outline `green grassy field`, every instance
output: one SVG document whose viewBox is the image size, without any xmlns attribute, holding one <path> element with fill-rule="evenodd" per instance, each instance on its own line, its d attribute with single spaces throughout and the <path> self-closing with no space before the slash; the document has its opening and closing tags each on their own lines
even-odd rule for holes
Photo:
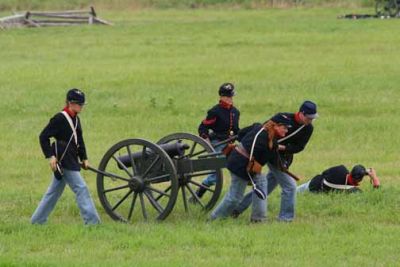
<svg viewBox="0 0 400 267">
<path fill-rule="evenodd" d="M 400 95 L 398 20 L 337 20 L 336 15 L 352 12 L 369 13 L 371 9 L 352 10 L 336 9 L 293 9 L 289 10 L 185 10 L 99 11 L 100 16 L 115 22 L 115 27 L 43 28 L 0 31 L 0 62 L 1 122 L 0 163 L 0 266 L 153 266 L 158 265 L 179 266 L 398 266 L 400 245 L 400 191 L 398 155 L 400 124 L 398 106 Z M 303 100 L 310 99 L 318 102 L 320 117 L 315 123 L 315 132 L 305 151 L 297 156 L 292 169 L 306 180 L 328 167 L 338 164 L 351 166 L 359 162 L 376 168 L 383 184 L 381 190 L 373 191 L 366 180 L 362 186 L 364 193 L 355 195 L 298 195 L 296 219 L 292 224 L 277 223 L 275 219 L 279 210 L 279 188 L 269 198 L 268 223 L 259 225 L 250 225 L 248 212 L 236 220 L 206 223 L 207 215 L 200 213 L 185 214 L 180 201 L 165 222 L 123 224 L 114 222 L 106 215 L 98 201 L 94 173 L 83 172 L 104 224 L 97 227 L 83 227 L 72 193 L 67 189 L 46 226 L 31 226 L 29 220 L 50 180 L 50 170 L 39 148 L 38 136 L 50 117 L 62 108 L 66 90 L 72 87 L 82 88 L 87 94 L 89 104 L 81 116 L 90 162 L 96 166 L 107 149 L 119 140 L 132 137 L 139 137 L 155 141 L 167 134 L 181 131 L 195 133 L 208 108 L 217 103 L 217 86 L 226 81 L 234 82 L 237 88 L 236 106 L 241 110 L 241 126 L 266 119 L 278 111 L 296 111 Z M 226 172 L 224 190 L 231 180 Z"/>
<path fill-rule="evenodd" d="M 73 9 L 86 7 L 90 5 L 100 8 L 105 9 L 119 10 L 124 9 L 159 8 L 163 9 L 168 8 L 187 8 L 230 7 L 250 9 L 264 7 L 278 7 L 301 6 L 313 7 L 317 6 L 354 7 L 370 7 L 374 6 L 375 0 L 110 0 L 26 0 L 2 0 L 0 3 L 0 10 L 35 10 L 39 9 L 43 10 L 54 9 Z"/>
</svg>

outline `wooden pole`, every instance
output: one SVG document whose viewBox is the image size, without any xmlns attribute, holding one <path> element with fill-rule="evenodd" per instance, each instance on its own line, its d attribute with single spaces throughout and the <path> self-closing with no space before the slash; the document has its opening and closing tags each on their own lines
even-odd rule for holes
<svg viewBox="0 0 400 267">
<path fill-rule="evenodd" d="M 61 15 L 72 14 L 86 14 L 89 12 L 87 11 L 79 10 L 77 11 L 69 10 L 67 11 L 33 11 L 35 12 L 30 11 L 30 12 L 32 15 L 41 14 L 57 14 Z"/>
<path fill-rule="evenodd" d="M 71 15 L 67 14 L 63 15 L 53 14 L 47 14 L 42 13 L 38 14 L 33 14 L 34 17 L 38 17 L 55 18 L 72 19 L 87 19 L 91 16 L 87 16 Z"/>
</svg>

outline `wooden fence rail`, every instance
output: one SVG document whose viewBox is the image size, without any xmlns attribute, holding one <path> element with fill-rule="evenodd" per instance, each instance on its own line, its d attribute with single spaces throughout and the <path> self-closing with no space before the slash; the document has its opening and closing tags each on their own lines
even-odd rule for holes
<svg viewBox="0 0 400 267">
<path fill-rule="evenodd" d="M 28 11 L 22 14 L 18 14 L 10 16 L 4 18 L 0 18 L 0 28 L 23 27 L 35 27 L 58 26 L 68 26 L 90 24 L 113 25 L 107 21 L 97 17 L 94 7 L 90 7 L 90 10 L 83 10 L 53 11 Z"/>
</svg>

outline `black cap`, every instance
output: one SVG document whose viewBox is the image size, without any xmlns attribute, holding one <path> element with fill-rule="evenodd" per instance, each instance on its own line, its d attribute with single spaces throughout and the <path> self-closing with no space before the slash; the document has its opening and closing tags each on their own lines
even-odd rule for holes
<svg viewBox="0 0 400 267">
<path fill-rule="evenodd" d="M 219 95 L 222 96 L 233 97 L 235 94 L 234 85 L 231 83 L 225 83 L 221 85 L 219 89 Z"/>
<path fill-rule="evenodd" d="M 366 168 L 362 165 L 358 164 L 359 165 L 356 165 L 352 168 L 351 173 L 352 178 L 358 180 L 356 181 L 360 181 L 364 178 L 362 177 L 367 174 Z"/>
<path fill-rule="evenodd" d="M 311 119 L 314 119 L 318 117 L 317 108 L 316 104 L 314 102 L 307 100 L 303 102 L 303 103 L 300 107 L 299 111 L 301 112 L 307 117 Z"/>
<path fill-rule="evenodd" d="M 286 127 L 291 127 L 291 121 L 289 117 L 283 113 L 278 113 L 269 119 L 272 121 L 278 124 L 282 124 L 288 126 Z"/>
<path fill-rule="evenodd" d="M 66 100 L 69 102 L 80 104 L 85 104 L 85 94 L 80 90 L 76 88 L 72 88 L 74 89 L 70 89 L 67 93 Z"/>
</svg>

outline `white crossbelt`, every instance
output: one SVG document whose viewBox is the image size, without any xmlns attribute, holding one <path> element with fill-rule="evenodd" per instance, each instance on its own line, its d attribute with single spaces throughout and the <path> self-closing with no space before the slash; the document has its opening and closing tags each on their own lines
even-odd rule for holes
<svg viewBox="0 0 400 267">
<path fill-rule="evenodd" d="M 279 143 L 280 143 L 290 138 L 296 134 L 302 129 L 305 127 L 305 124 L 304 124 L 295 131 L 289 135 L 282 138 L 277 141 Z"/>
<path fill-rule="evenodd" d="M 348 185 L 344 185 L 334 184 L 327 181 L 325 180 L 327 179 L 323 179 L 323 184 L 329 186 L 331 188 L 345 190 L 351 189 L 355 187 L 356 186 Z"/>
<path fill-rule="evenodd" d="M 58 159 L 60 163 L 64 157 L 71 142 L 73 137 L 74 137 L 75 143 L 77 146 L 78 147 L 77 135 L 76 130 L 78 122 L 78 118 L 76 119 L 76 123 L 74 128 L 72 120 L 70 117 L 67 113 L 66 111 L 65 111 L 60 112 L 64 115 L 68 122 L 71 128 L 73 133 L 72 134 L 61 157 Z M 55 149 L 56 157 L 58 157 L 57 141 L 56 139 L 55 145 Z"/>
<path fill-rule="evenodd" d="M 71 118 L 66 111 L 65 111 L 60 112 L 64 115 L 68 122 L 70 126 L 73 133 L 74 138 L 76 146 L 77 144 L 78 146 L 77 134 L 76 130 L 78 121 L 78 118 L 76 118 L 76 123 L 74 127 L 73 122 Z"/>
</svg>

